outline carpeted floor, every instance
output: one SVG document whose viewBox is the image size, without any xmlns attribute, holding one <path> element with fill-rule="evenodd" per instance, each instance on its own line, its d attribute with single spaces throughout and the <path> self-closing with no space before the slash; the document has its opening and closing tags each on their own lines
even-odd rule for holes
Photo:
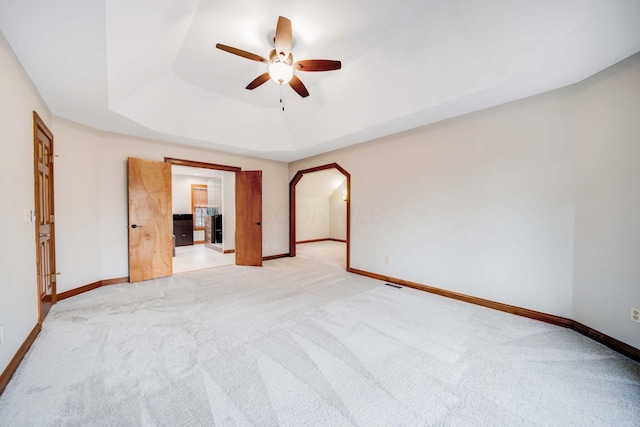
<svg viewBox="0 0 640 427">
<path fill-rule="evenodd" d="M 63 301 L 52 308 L 41 333 L 0 399 L 0 426 L 8 426 L 418 426 L 438 425 L 465 426 L 640 426 L 640 365 L 570 330 L 406 288 L 396 289 L 371 279 L 346 273 L 343 269 L 344 245 L 333 242 L 299 246 L 299 257 L 268 261 L 263 268 L 224 266 L 141 283 L 108 286 Z"/>
</svg>

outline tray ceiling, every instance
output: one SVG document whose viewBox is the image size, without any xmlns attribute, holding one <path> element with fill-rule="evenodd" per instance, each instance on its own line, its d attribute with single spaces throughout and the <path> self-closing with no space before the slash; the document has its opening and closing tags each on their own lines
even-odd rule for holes
<svg viewBox="0 0 640 427">
<path fill-rule="evenodd" d="M 320 2 L 269 0 L 104 0 L 4 0 L 0 2 L 0 28 L 54 115 L 103 130 L 284 161 L 290 161 L 409 129 L 579 82 L 640 50 L 640 3 L 636 0 L 548 0 L 544 1 L 460 0 L 327 0 Z M 278 85 L 271 81 L 250 92 L 243 88 L 267 67 L 214 48 L 218 42 L 266 56 L 271 48 L 278 15 L 292 19 L 294 39 L 293 52 L 296 59 L 341 59 L 343 70 L 323 73 L 297 73 L 312 94 L 303 100 L 288 86 L 284 88 L 285 112 L 280 109 Z"/>
</svg>

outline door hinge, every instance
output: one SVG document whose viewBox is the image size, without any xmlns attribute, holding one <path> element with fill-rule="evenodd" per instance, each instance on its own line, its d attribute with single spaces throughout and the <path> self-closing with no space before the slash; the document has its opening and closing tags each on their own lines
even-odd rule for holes
<svg viewBox="0 0 640 427">
<path fill-rule="evenodd" d="M 55 215 L 50 215 L 50 223 L 54 223 L 55 221 Z"/>
</svg>

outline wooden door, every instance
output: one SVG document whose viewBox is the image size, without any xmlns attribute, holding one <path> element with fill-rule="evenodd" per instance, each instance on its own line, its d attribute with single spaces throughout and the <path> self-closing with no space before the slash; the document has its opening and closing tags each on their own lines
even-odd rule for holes
<svg viewBox="0 0 640 427">
<path fill-rule="evenodd" d="M 261 171 L 242 171 L 236 173 L 236 265 L 258 266 L 262 266 L 262 182 Z"/>
<path fill-rule="evenodd" d="M 34 155 L 35 187 L 35 208 L 37 252 L 36 256 L 39 305 L 39 316 L 40 322 L 45 318 L 52 304 L 56 303 L 57 298 L 56 287 L 55 242 L 54 211 L 53 154 L 53 136 L 39 116 L 34 111 Z"/>
<path fill-rule="evenodd" d="M 128 162 L 129 231 L 129 282 L 137 282 L 172 275 L 173 265 L 172 250 L 173 246 L 171 168 L 169 163 L 153 161 L 129 157 Z"/>
</svg>

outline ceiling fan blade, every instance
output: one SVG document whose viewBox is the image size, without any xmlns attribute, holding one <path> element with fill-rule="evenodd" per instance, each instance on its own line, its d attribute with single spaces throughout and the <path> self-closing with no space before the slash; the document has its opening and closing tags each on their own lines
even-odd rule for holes
<svg viewBox="0 0 640 427">
<path fill-rule="evenodd" d="M 276 51 L 281 57 L 286 58 L 289 56 L 291 48 L 292 40 L 292 30 L 291 21 L 287 18 L 280 16 L 276 27 L 275 38 L 275 45 Z"/>
<path fill-rule="evenodd" d="M 292 66 L 296 69 L 307 72 L 313 72 L 326 71 L 337 70 L 341 69 L 341 61 L 329 60 L 325 60 L 311 59 L 309 60 L 302 60 L 297 62 Z"/>
<path fill-rule="evenodd" d="M 304 98 L 310 95 L 309 94 L 309 93 L 305 86 L 299 78 L 295 75 L 294 74 L 292 78 L 289 83 L 289 84 L 300 96 Z"/>
<path fill-rule="evenodd" d="M 268 72 L 265 72 L 252 81 L 249 85 L 247 85 L 246 89 L 251 90 L 252 90 L 258 87 L 266 82 L 270 79 L 270 76 Z"/>
<path fill-rule="evenodd" d="M 265 58 L 260 56 L 246 51 L 217 43 L 216 48 L 220 49 L 227 52 L 252 60 L 259 62 L 262 62 L 267 64 L 270 62 Z"/>
</svg>

